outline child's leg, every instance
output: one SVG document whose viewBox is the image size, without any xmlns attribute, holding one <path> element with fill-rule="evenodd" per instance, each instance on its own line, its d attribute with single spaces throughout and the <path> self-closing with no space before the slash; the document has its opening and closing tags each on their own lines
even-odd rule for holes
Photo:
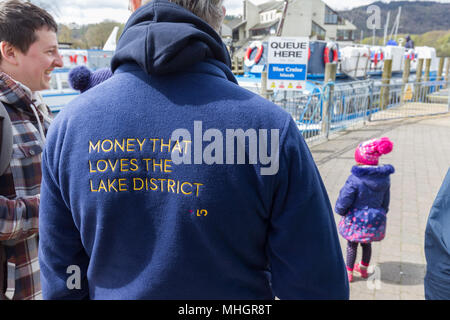
<svg viewBox="0 0 450 320">
<path fill-rule="evenodd" d="M 351 271 L 353 270 L 356 259 L 358 243 L 356 242 L 354 242 L 348 241 L 347 246 L 347 261 L 346 259 L 347 270 Z"/>
<path fill-rule="evenodd" d="M 372 251 L 371 247 L 371 243 L 361 243 L 362 249 L 362 259 L 361 263 L 363 266 L 368 267 L 371 259 L 371 255 Z"/>
<path fill-rule="evenodd" d="M 355 271 L 360 273 L 362 278 L 368 278 L 368 267 L 370 262 L 371 256 L 371 243 L 361 243 L 362 249 L 363 250 L 361 263 L 357 264 L 355 267 Z"/>
<path fill-rule="evenodd" d="M 357 253 L 358 243 L 348 241 L 347 246 L 347 264 L 346 268 L 347 268 L 348 281 L 351 282 L 353 281 L 353 271 Z"/>
</svg>

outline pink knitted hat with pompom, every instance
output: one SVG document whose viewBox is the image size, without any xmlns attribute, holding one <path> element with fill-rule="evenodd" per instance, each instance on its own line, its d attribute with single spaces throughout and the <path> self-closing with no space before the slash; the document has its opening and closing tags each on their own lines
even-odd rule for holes
<svg viewBox="0 0 450 320">
<path fill-rule="evenodd" d="M 375 139 L 361 143 L 355 150 L 355 158 L 356 162 L 365 165 L 378 165 L 379 159 L 381 155 L 390 153 L 393 148 L 393 143 L 386 137 L 379 139 Z"/>
</svg>

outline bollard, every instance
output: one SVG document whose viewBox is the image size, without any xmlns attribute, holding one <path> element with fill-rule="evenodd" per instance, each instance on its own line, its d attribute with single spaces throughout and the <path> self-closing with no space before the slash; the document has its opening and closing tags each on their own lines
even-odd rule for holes
<svg viewBox="0 0 450 320">
<path fill-rule="evenodd" d="M 450 65 L 450 58 L 446 58 L 446 65 L 444 73 L 444 78 L 445 84 L 446 82 L 445 88 L 448 88 L 449 77 Z"/>
<path fill-rule="evenodd" d="M 366 121 L 372 121 L 372 110 L 375 106 L 374 99 L 374 83 L 372 80 L 370 83 L 369 90 L 369 94 L 366 106 L 365 114 L 364 115 L 364 126 L 366 123 Z"/>
<path fill-rule="evenodd" d="M 445 77 L 443 75 L 445 60 L 444 56 L 443 58 L 442 56 L 440 59 L 439 57 L 439 64 L 437 76 L 437 81 L 443 81 Z"/>
<path fill-rule="evenodd" d="M 244 74 L 244 58 L 240 57 L 242 58 L 238 58 L 237 62 L 238 74 L 240 75 Z"/>
<path fill-rule="evenodd" d="M 329 85 L 328 89 L 323 91 L 323 99 L 322 118 L 321 133 L 326 135 L 325 136 L 328 140 L 330 129 L 331 121 L 331 117 L 332 103 L 334 95 L 334 83 L 336 79 L 337 64 L 333 63 L 327 63 L 325 69 L 325 76 L 324 80 L 325 88 Z M 326 84 L 331 83 L 328 85 Z M 330 90 L 327 92 L 325 91 Z"/>
<path fill-rule="evenodd" d="M 263 71 L 261 74 L 261 96 L 269 100 L 270 100 L 271 95 L 273 94 L 273 90 L 267 88 L 268 75 L 267 71 Z"/>
<path fill-rule="evenodd" d="M 425 62 L 424 82 L 425 82 L 424 88 L 422 88 L 422 91 L 423 97 L 422 101 L 427 102 L 428 102 L 428 97 L 430 86 L 429 87 L 430 77 L 430 72 L 432 59 L 426 59 Z"/>
<path fill-rule="evenodd" d="M 267 78 L 268 76 L 267 71 L 263 71 L 261 74 L 261 96 L 267 99 Z"/>
<path fill-rule="evenodd" d="M 232 73 L 236 75 L 238 75 L 238 57 L 236 56 L 234 56 L 232 60 Z"/>
<path fill-rule="evenodd" d="M 405 59 L 404 66 L 404 68 L 402 80 L 401 99 L 401 104 L 403 104 L 405 99 L 405 90 L 407 85 L 409 81 L 411 64 L 411 60 L 409 59 Z"/>
<path fill-rule="evenodd" d="M 437 75 L 436 81 L 439 82 L 443 81 L 444 80 L 443 71 L 444 67 L 445 59 L 446 58 L 443 57 L 439 58 L 439 63 Z M 439 91 L 441 87 L 440 83 L 439 85 L 438 83 L 435 88 L 435 91 Z"/>
<path fill-rule="evenodd" d="M 392 79 L 392 60 L 390 59 L 386 59 L 385 61 L 384 59 L 384 64 L 382 78 L 382 86 L 380 92 L 380 110 L 384 110 L 389 104 L 390 88 L 389 88 L 391 77 Z"/>
<path fill-rule="evenodd" d="M 422 77 L 423 65 L 424 59 L 419 59 L 417 64 L 416 71 L 416 79 L 414 99 L 415 102 L 418 102 L 420 98 L 421 85 Z"/>
<path fill-rule="evenodd" d="M 432 60 L 430 59 L 426 59 L 425 62 L 425 67 L 424 78 L 424 82 L 429 82 L 430 80 L 430 74 L 431 64 Z"/>
</svg>

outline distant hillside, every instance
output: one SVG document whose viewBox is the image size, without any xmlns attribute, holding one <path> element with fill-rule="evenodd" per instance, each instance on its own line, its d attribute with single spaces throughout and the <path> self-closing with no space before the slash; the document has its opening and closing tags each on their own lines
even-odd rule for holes
<svg viewBox="0 0 450 320">
<path fill-rule="evenodd" d="M 402 7 L 402 11 L 398 33 L 407 34 L 423 34 L 430 31 L 437 30 L 450 30 L 450 3 L 429 2 L 419 1 L 414 2 L 402 1 L 393 1 L 389 3 L 384 3 L 380 1 L 372 3 L 380 7 L 382 20 L 381 23 L 383 30 L 386 23 L 387 11 L 391 11 L 389 33 L 390 33 L 398 12 L 399 7 Z M 373 32 L 367 29 L 367 20 L 369 16 L 367 13 L 368 4 L 367 6 L 358 7 L 351 10 L 339 12 L 341 15 L 351 21 L 360 30 L 364 30 L 364 34 L 367 36 Z M 378 30 L 377 33 L 381 33 L 384 31 Z"/>
</svg>

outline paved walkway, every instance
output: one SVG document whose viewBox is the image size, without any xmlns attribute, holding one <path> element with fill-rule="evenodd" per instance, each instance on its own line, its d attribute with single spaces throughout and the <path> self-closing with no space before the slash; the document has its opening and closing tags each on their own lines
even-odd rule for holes
<svg viewBox="0 0 450 320">
<path fill-rule="evenodd" d="M 373 243 L 371 267 L 373 273 L 369 280 L 364 280 L 355 274 L 355 279 L 351 286 L 351 299 L 377 300 L 424 299 L 423 279 L 426 271 L 426 262 L 424 252 L 424 234 L 429 211 L 450 165 L 450 114 L 424 117 L 385 122 L 372 122 L 362 128 L 345 132 L 327 142 L 312 146 L 311 150 L 328 191 L 331 203 L 333 207 L 354 163 L 354 150 L 359 142 L 378 137 L 387 136 L 394 142 L 394 152 L 382 157 L 382 163 L 391 163 L 396 169 L 396 173 L 391 176 L 391 202 L 387 220 L 387 234 L 383 241 Z M 346 241 L 340 236 L 342 250 L 345 258 Z M 360 261 L 361 249 L 359 248 L 357 261 Z M 336 224 L 341 218 L 336 214 Z"/>
</svg>

